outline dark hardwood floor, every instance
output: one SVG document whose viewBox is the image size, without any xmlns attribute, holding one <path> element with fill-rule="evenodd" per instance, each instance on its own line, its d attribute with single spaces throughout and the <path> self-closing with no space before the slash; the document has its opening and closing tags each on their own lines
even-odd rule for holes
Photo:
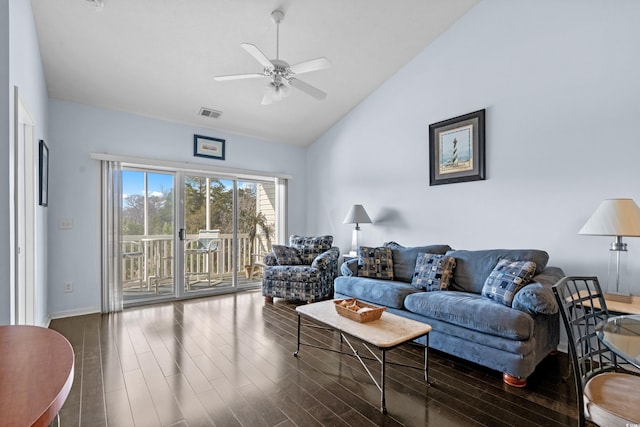
<svg viewBox="0 0 640 427">
<path fill-rule="evenodd" d="M 354 358 L 311 347 L 302 347 L 300 357 L 294 357 L 297 325 L 294 303 L 277 299 L 272 305 L 264 303 L 259 291 L 133 308 L 111 315 L 90 315 L 53 320 L 50 327 L 68 338 L 75 351 L 75 377 L 71 393 L 60 413 L 63 426 L 300 426 L 572 426 L 578 424 L 573 378 L 564 383 L 561 378 L 567 369 L 567 355 L 549 356 L 538 368 L 524 390 L 503 385 L 501 374 L 435 351 L 430 351 L 430 387 L 425 384 L 421 370 L 395 366 L 387 368 L 387 415 L 379 412 L 379 392 Z M 388 360 L 421 366 L 423 350 L 415 345 L 404 345 L 388 353 Z M 339 337 L 330 331 L 303 327 L 303 340 L 339 349 Z M 371 370 L 378 376 L 380 370 L 373 364 Z"/>
</svg>

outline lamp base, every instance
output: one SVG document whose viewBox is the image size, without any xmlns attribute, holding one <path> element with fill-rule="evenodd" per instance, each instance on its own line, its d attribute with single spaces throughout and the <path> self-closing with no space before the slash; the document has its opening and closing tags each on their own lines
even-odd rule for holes
<svg viewBox="0 0 640 427">
<path fill-rule="evenodd" d="M 633 296 L 629 295 L 614 293 L 604 293 L 604 296 L 605 300 L 618 302 L 630 304 L 632 301 L 632 297 Z"/>
</svg>

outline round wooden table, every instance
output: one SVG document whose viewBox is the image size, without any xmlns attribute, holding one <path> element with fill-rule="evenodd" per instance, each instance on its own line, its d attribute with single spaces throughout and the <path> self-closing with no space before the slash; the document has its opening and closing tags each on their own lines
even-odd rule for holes
<svg viewBox="0 0 640 427">
<path fill-rule="evenodd" d="M 70 391 L 74 374 L 74 352 L 69 342 L 57 332 L 46 328 L 31 326 L 13 326 L 0 326 L 0 426 L 48 426 L 60 410 Z"/>
</svg>

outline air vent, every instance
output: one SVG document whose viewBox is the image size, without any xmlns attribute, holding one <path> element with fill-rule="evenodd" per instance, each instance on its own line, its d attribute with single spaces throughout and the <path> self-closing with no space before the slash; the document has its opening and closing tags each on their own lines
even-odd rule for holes
<svg viewBox="0 0 640 427">
<path fill-rule="evenodd" d="M 223 112 L 215 110 L 209 108 L 203 107 L 199 112 L 199 116 L 215 119 L 220 118 Z"/>
</svg>

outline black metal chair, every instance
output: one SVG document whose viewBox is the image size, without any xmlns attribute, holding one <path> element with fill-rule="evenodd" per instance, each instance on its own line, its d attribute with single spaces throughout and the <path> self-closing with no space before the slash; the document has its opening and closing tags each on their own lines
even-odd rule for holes
<svg viewBox="0 0 640 427">
<path fill-rule="evenodd" d="M 578 404 L 579 426 L 584 427 L 586 419 L 601 426 L 623 426 L 640 423 L 640 411 L 636 395 L 640 389 L 640 377 L 622 369 L 619 358 L 597 338 L 596 328 L 601 322 L 605 322 L 609 316 L 605 301 L 597 277 L 585 277 L 571 276 L 562 279 L 552 287 L 567 333 L 569 351 L 574 373 Z"/>
</svg>

